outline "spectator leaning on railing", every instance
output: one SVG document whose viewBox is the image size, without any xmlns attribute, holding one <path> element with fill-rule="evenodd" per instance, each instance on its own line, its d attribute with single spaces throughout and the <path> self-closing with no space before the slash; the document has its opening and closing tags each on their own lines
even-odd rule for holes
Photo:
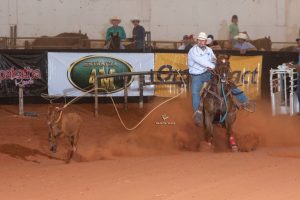
<svg viewBox="0 0 300 200">
<path fill-rule="evenodd" d="M 193 35 L 187 36 L 189 35 L 185 35 L 183 36 L 182 45 L 178 47 L 178 50 L 190 50 L 193 46 L 194 45 L 193 42 Z"/>
<path fill-rule="evenodd" d="M 234 44 L 233 49 L 235 50 L 239 50 L 241 54 L 245 54 L 247 50 L 248 51 L 253 51 L 257 50 L 256 47 L 246 40 L 248 40 L 248 37 L 246 33 L 241 33 L 243 32 L 239 33 L 236 37 L 235 35 L 235 39 L 238 41 Z"/>
<path fill-rule="evenodd" d="M 214 40 L 214 36 L 212 35 L 208 35 L 207 38 L 208 36 L 207 42 L 207 46 L 211 48 L 213 50 L 221 50 L 221 47 L 218 42 Z"/>
<path fill-rule="evenodd" d="M 145 42 L 145 31 L 144 27 L 139 24 L 140 23 L 140 19 L 138 17 L 134 17 L 131 21 L 134 26 L 132 33 L 133 38 L 134 42 L 133 40 L 136 49 L 143 49 Z"/>
<path fill-rule="evenodd" d="M 226 39 L 223 43 L 223 46 L 222 50 L 232 50 L 232 46 L 231 41 L 227 40 Z"/>
</svg>

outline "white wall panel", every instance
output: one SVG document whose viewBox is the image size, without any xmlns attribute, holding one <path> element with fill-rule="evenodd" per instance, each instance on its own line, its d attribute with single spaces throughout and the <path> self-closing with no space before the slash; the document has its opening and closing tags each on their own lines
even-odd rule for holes
<svg viewBox="0 0 300 200">
<path fill-rule="evenodd" d="M 253 39 L 271 35 L 272 41 L 294 41 L 300 27 L 299 14 L 300 0 L 0 0 L 0 36 L 9 36 L 9 25 L 16 23 L 18 27 L 18 36 L 39 36 L 46 35 L 53 36 L 63 32 L 77 32 L 80 28 L 83 33 L 87 33 L 90 38 L 95 39 L 101 39 L 105 38 L 105 31 L 110 26 L 109 19 L 112 16 L 117 15 L 122 18 L 122 22 L 128 37 L 131 37 L 132 25 L 129 20 L 134 16 L 139 16 L 144 27 L 152 33 L 152 39 L 157 40 L 180 40 L 184 34 L 196 34 L 201 31 L 213 34 L 219 39 L 226 39 L 228 36 L 228 27 L 232 15 L 236 13 L 239 17 L 239 25 L 241 31 L 247 31 Z"/>
</svg>

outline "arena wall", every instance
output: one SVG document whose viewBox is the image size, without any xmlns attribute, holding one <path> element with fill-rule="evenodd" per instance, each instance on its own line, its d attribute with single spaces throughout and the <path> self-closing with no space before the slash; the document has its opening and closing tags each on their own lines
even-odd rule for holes
<svg viewBox="0 0 300 200">
<path fill-rule="evenodd" d="M 132 26 L 129 20 L 134 16 L 138 16 L 142 19 L 141 24 L 149 31 L 151 31 L 153 40 L 162 40 L 173 41 L 180 40 L 184 34 L 195 34 L 202 30 L 215 35 L 219 39 L 227 39 L 228 26 L 232 15 L 236 13 L 239 17 L 241 31 L 247 31 L 252 39 L 260 38 L 266 36 L 271 36 L 272 41 L 289 42 L 294 40 L 298 33 L 300 26 L 300 22 L 298 19 L 300 4 L 300 0 L 187 0 L 183 1 L 181 0 L 0 0 L 0 36 L 5 37 L 9 36 L 9 29 L 10 25 L 17 24 L 18 31 L 18 36 L 38 37 L 44 35 L 53 36 L 63 32 L 76 32 L 81 31 L 88 34 L 89 38 L 96 39 L 103 39 L 105 36 L 105 30 L 110 26 L 109 21 L 110 17 L 116 15 L 122 18 L 122 22 L 128 37 L 131 37 Z"/>
</svg>

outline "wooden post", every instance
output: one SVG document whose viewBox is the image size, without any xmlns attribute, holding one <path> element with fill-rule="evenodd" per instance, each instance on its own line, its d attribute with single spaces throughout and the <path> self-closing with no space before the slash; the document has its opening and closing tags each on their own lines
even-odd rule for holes
<svg viewBox="0 0 300 200">
<path fill-rule="evenodd" d="M 19 115 L 24 115 L 24 108 L 23 93 L 23 86 L 21 85 L 19 85 Z"/>
<path fill-rule="evenodd" d="M 94 84 L 95 90 L 94 95 L 95 93 L 95 107 L 94 110 L 95 108 L 94 112 L 96 119 L 98 116 L 98 79 L 96 75 L 95 74 L 95 79 L 93 80 L 95 80 Z"/>
<path fill-rule="evenodd" d="M 128 91 L 127 84 L 128 76 L 126 76 L 128 75 L 124 76 L 124 107 L 127 112 L 128 106 Z"/>
<path fill-rule="evenodd" d="M 153 83 L 154 81 L 154 72 L 151 68 L 150 73 L 150 82 Z"/>
<path fill-rule="evenodd" d="M 139 98 L 139 108 L 142 109 L 143 107 L 143 90 L 145 75 L 140 75 L 139 78 L 139 89 L 140 93 Z"/>
</svg>

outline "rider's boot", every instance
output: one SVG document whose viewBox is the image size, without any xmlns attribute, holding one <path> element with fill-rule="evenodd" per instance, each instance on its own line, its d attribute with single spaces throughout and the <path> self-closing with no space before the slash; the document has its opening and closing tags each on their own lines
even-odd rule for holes
<svg viewBox="0 0 300 200">
<path fill-rule="evenodd" d="M 198 110 L 193 114 L 193 117 L 194 121 L 197 126 L 202 126 L 203 124 L 203 115 L 202 111 Z"/>
</svg>

